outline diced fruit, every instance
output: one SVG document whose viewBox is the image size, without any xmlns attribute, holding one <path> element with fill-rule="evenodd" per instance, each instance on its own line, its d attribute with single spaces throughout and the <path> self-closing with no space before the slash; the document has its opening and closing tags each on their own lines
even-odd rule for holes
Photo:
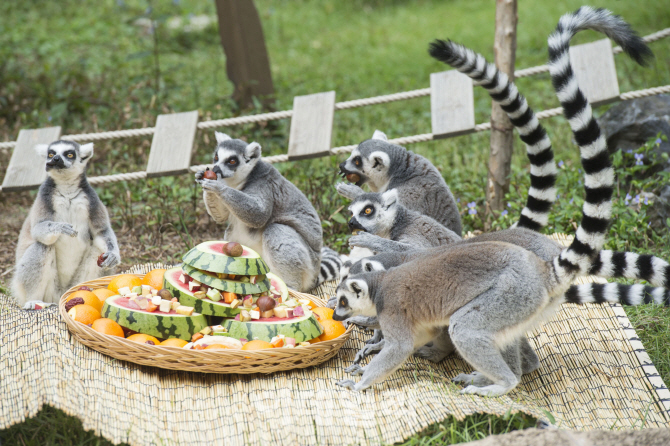
<svg viewBox="0 0 670 446">
<path fill-rule="evenodd" d="M 207 297 L 211 300 L 216 302 L 220 301 L 222 297 L 220 292 L 217 290 L 213 288 L 211 288 L 206 294 Z"/>
<path fill-rule="evenodd" d="M 153 312 L 157 310 L 158 308 L 158 306 L 153 304 L 152 302 L 148 302 L 148 304 L 146 310 L 146 311 Z"/>
<path fill-rule="evenodd" d="M 123 296 L 129 295 L 131 292 L 130 288 L 128 287 L 123 287 L 118 290 L 118 293 Z"/>
<path fill-rule="evenodd" d="M 244 297 L 243 303 L 244 307 L 251 308 L 253 305 L 253 297 L 250 295 L 248 295 Z"/>
<path fill-rule="evenodd" d="M 236 309 L 239 306 L 240 302 L 238 299 L 234 299 L 230 304 L 230 306 L 232 309 Z"/>
<path fill-rule="evenodd" d="M 169 313 L 171 310 L 171 302 L 166 300 L 161 300 L 159 307 L 159 311 L 163 312 L 164 313 Z"/>
<path fill-rule="evenodd" d="M 249 312 L 245 310 L 244 310 L 239 314 L 240 318 L 239 320 L 242 322 L 246 322 L 251 321 L 251 316 Z"/>
<path fill-rule="evenodd" d="M 102 316 L 113 320 L 123 327 L 136 332 L 143 333 L 160 338 L 167 338 L 174 337 L 187 340 L 190 339 L 191 335 L 208 325 L 205 316 L 198 314 L 194 314 L 187 316 L 173 313 L 169 314 L 154 312 L 153 313 L 129 308 L 130 301 L 122 297 L 112 298 L 107 298 L 103 307 Z"/>
<path fill-rule="evenodd" d="M 171 301 L 171 309 L 176 311 L 177 308 L 181 306 L 181 303 L 178 301 Z"/>
<path fill-rule="evenodd" d="M 269 342 L 272 338 L 281 334 L 294 339 L 298 342 L 303 342 L 312 339 L 321 335 L 323 331 L 322 327 L 313 315 L 297 318 L 285 320 L 281 319 L 266 321 L 262 320 L 258 321 L 244 321 L 241 316 L 239 321 L 227 319 L 221 324 L 228 329 L 228 333 L 235 338 L 258 339 L 264 340 Z"/>
<path fill-rule="evenodd" d="M 205 336 L 201 333 L 194 333 L 191 338 L 191 342 L 195 342 L 204 337 Z"/>
<path fill-rule="evenodd" d="M 278 292 L 282 299 L 284 302 L 289 296 L 288 288 L 282 279 L 276 275 L 272 273 L 267 273 L 267 279 L 271 281 L 271 286 Z"/>
<path fill-rule="evenodd" d="M 194 282 L 195 281 L 222 291 L 226 291 L 242 295 L 253 294 L 259 294 L 270 289 L 270 280 L 265 280 L 255 284 L 248 283 L 250 278 L 244 276 L 238 277 L 237 280 L 227 279 L 220 279 L 213 273 L 198 269 L 186 264 L 182 264 L 182 271 L 192 277 Z"/>
<path fill-rule="evenodd" d="M 156 306 L 158 306 L 161 304 L 162 300 L 160 297 L 161 296 L 153 296 L 151 299 L 151 303 Z"/>
<path fill-rule="evenodd" d="M 280 318 L 287 318 L 287 307 L 283 306 L 278 306 L 274 308 L 273 313 L 274 311 L 274 316 Z"/>
<path fill-rule="evenodd" d="M 197 292 L 193 293 L 193 297 L 194 297 L 197 299 L 202 299 L 206 297 L 207 295 L 207 293 L 203 291 L 195 291 Z"/>
<path fill-rule="evenodd" d="M 282 338 L 277 337 L 273 337 L 271 341 L 270 340 L 271 345 L 275 348 L 280 348 L 284 346 L 284 339 Z"/>
<path fill-rule="evenodd" d="M 304 310 L 302 306 L 298 306 L 293 309 L 293 316 L 298 317 L 304 316 L 305 314 Z"/>
<path fill-rule="evenodd" d="M 221 325 L 211 326 L 213 332 L 226 332 L 227 330 Z"/>
<path fill-rule="evenodd" d="M 237 294 L 230 292 L 228 292 L 224 291 L 223 294 L 224 303 L 228 303 L 229 304 L 233 302 L 235 300 L 237 300 Z"/>
<path fill-rule="evenodd" d="M 213 331 L 214 330 L 210 327 L 208 326 L 199 331 L 199 333 L 202 333 L 204 335 L 210 335 Z"/>
<path fill-rule="evenodd" d="M 310 342 L 301 342 L 300 341 L 299 346 L 304 347 L 311 345 Z"/>
<path fill-rule="evenodd" d="M 198 245 L 185 254 L 182 259 L 184 263 L 200 270 L 219 273 L 250 276 L 266 274 L 270 271 L 267 265 L 256 252 L 249 248 L 244 246 L 242 255 L 238 257 L 230 257 L 222 253 L 225 241 L 208 241 Z"/>
<path fill-rule="evenodd" d="M 179 305 L 175 310 L 177 313 L 186 316 L 190 316 L 194 313 L 194 309 L 193 307 L 183 306 Z"/>
<path fill-rule="evenodd" d="M 191 292 L 195 292 L 200 290 L 200 286 L 201 284 L 199 281 L 193 280 L 188 283 L 188 287 Z"/>
<path fill-rule="evenodd" d="M 275 316 L 274 311 L 273 309 L 266 311 L 261 311 L 260 314 L 261 318 L 271 318 Z"/>
<path fill-rule="evenodd" d="M 296 339 L 290 337 L 286 337 L 284 340 L 286 348 L 287 347 L 295 347 L 296 345 Z"/>
<path fill-rule="evenodd" d="M 258 311 L 252 310 L 249 312 L 251 320 L 256 320 L 260 319 L 260 312 Z"/>
<path fill-rule="evenodd" d="M 142 286 L 140 285 L 133 287 L 131 290 L 132 293 L 137 293 L 139 295 L 143 294 L 142 293 Z"/>
<path fill-rule="evenodd" d="M 228 347 L 226 348 L 240 349 L 244 346 L 241 341 L 235 338 L 224 336 L 205 336 L 199 340 L 193 341 L 196 346 L 205 344 L 210 345 L 222 345 Z"/>
</svg>

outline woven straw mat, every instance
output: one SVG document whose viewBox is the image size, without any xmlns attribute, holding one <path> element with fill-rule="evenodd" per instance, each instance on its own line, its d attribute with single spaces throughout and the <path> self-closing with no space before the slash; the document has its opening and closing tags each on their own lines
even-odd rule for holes
<svg viewBox="0 0 670 446">
<path fill-rule="evenodd" d="M 539 370 L 524 376 L 520 385 L 506 396 L 491 398 L 459 394 L 459 387 L 450 383 L 450 378 L 472 369 L 454 354 L 438 365 L 413 357 L 385 381 L 360 394 L 337 387 L 334 382 L 349 377 L 344 371 L 370 334 L 358 328 L 336 357 L 316 367 L 264 375 L 224 375 L 191 373 L 147 367 L 112 359 L 73 340 L 54 306 L 40 311 L 21 311 L 9 296 L 0 295 L 0 430 L 34 416 L 46 403 L 82 420 L 83 427 L 116 443 L 145 444 L 291 444 L 372 444 L 398 442 L 451 415 L 458 419 L 477 413 L 501 415 L 521 411 L 546 420 L 553 418 L 560 427 L 582 430 L 620 428 L 669 427 L 670 394 L 644 350 L 620 305 L 564 305 L 556 317 L 528 336 L 542 362 Z M 334 282 L 315 289 L 315 294 L 326 298 L 334 293 Z M 160 265 L 137 266 L 130 272 L 145 272 Z M 562 243 L 568 239 L 554 235 Z"/>
</svg>

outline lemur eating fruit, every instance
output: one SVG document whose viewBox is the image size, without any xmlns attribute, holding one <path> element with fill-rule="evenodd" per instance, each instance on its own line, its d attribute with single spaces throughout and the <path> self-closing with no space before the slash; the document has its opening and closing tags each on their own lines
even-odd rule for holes
<svg viewBox="0 0 670 446">
<path fill-rule="evenodd" d="M 223 238 L 248 246 L 258 252 L 267 263 L 271 270 L 280 276 L 288 286 L 299 291 L 308 291 L 326 280 L 335 280 L 339 271 L 339 257 L 330 249 L 322 247 L 322 228 L 318 214 L 310 202 L 298 188 L 280 174 L 272 165 L 261 160 L 261 147 L 257 142 L 248 143 L 216 131 L 217 146 L 213 155 L 213 171 L 218 179 L 204 179 L 205 171 L 200 171 L 195 174 L 196 181 L 202 186 L 205 205 L 208 213 L 219 224 L 229 223 Z"/>
<path fill-rule="evenodd" d="M 115 234 L 111 227 L 106 208 L 86 179 L 86 166 L 93 153 L 93 143 L 81 145 L 75 142 L 59 140 L 48 145 L 38 144 L 35 149 L 46 162 L 47 178 L 40 187 L 37 196 L 21 229 L 17 246 L 15 272 L 12 283 L 12 292 L 21 307 L 29 301 L 41 301 L 54 304 L 66 290 L 78 283 L 98 278 L 120 263 L 120 253 Z"/>
<path fill-rule="evenodd" d="M 362 390 L 379 381 L 398 368 L 413 351 L 431 341 L 433 351 L 449 351 L 452 343 L 464 359 L 477 370 L 471 374 L 457 376 L 455 380 L 469 385 L 462 392 L 491 396 L 504 394 L 516 387 L 524 370 L 521 337 L 552 314 L 565 299 L 570 283 L 576 276 L 588 274 L 604 242 L 610 218 L 614 173 L 604 137 L 592 115 L 591 108 L 577 84 L 570 65 L 569 42 L 574 34 L 583 29 L 594 29 L 605 33 L 641 64 L 652 52 L 624 21 L 606 11 L 584 7 L 562 17 L 556 30 L 549 39 L 552 81 L 579 146 L 585 173 L 586 196 L 581 223 L 570 246 L 547 262 L 530 251 L 509 243 L 476 241 L 444 246 L 424 251 L 416 258 L 390 270 L 350 276 L 338 286 L 334 319 L 341 320 L 354 316 L 377 317 L 385 337 L 384 349 L 361 371 L 364 378 L 357 384 L 348 379 L 337 384 L 347 388 Z M 668 304 L 660 293 L 649 297 L 649 301 Z M 620 301 L 620 296 L 606 292 L 602 300 Z M 434 283 L 434 277 L 444 277 L 449 283 Z M 576 303 L 582 302 L 579 296 L 568 295 Z M 626 303 L 638 304 L 646 300 Z"/>
</svg>

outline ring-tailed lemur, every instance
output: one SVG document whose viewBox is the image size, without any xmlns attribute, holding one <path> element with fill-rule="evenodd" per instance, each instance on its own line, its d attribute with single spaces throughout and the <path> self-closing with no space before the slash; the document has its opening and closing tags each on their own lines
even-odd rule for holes
<svg viewBox="0 0 670 446">
<path fill-rule="evenodd" d="M 569 58 L 569 40 L 581 29 L 594 29 L 605 33 L 616 41 L 641 64 L 652 53 L 624 21 L 606 11 L 583 7 L 574 13 L 562 17 L 556 30 L 550 37 L 550 71 L 553 84 L 579 147 L 584 168 L 586 196 L 581 223 L 570 246 L 547 263 L 529 250 L 507 243 L 493 242 L 462 243 L 426 250 L 418 258 L 387 271 L 368 273 L 346 279 L 337 288 L 337 305 L 333 318 L 339 321 L 355 315 L 377 317 L 385 335 L 385 347 L 363 370 L 362 382 L 344 381 L 337 384 L 355 390 L 363 390 L 396 370 L 414 350 L 432 340 L 436 349 L 448 349 L 451 343 L 478 372 L 468 375 L 460 375 L 454 380 L 470 384 L 461 392 L 492 396 L 507 393 L 518 384 L 522 370 L 517 340 L 556 311 L 557 307 L 566 300 L 565 293 L 575 276 L 588 274 L 603 243 L 610 220 L 614 173 L 604 137 L 592 115 L 590 106 L 574 79 Z M 666 303 L 666 297 L 652 296 L 655 303 Z M 434 277 L 445 277 L 449 284 L 435 282 Z M 448 326 L 448 336 L 437 337 Z M 608 296 L 617 302 L 620 296 Z"/>
<path fill-rule="evenodd" d="M 302 192 L 278 172 L 272 165 L 261 160 L 261 147 L 257 142 L 248 143 L 216 131 L 217 146 L 213 155 L 213 170 L 217 175 L 217 180 L 203 179 L 204 171 L 196 172 L 195 177 L 202 187 L 205 205 L 208 213 L 219 224 L 229 223 L 224 236 L 227 240 L 233 240 L 256 250 L 268 264 L 271 270 L 279 275 L 290 287 L 299 291 L 309 291 L 325 280 L 335 280 L 339 271 L 339 257 L 331 250 L 322 247 L 322 227 L 317 212 Z"/>
<path fill-rule="evenodd" d="M 460 216 L 454 197 L 441 174 L 429 160 L 402 147 L 388 142 L 386 135 L 377 130 L 371 139 L 362 142 L 353 150 L 349 158 L 340 164 L 340 170 L 343 176 L 357 175 L 359 179 L 354 185 L 343 183 L 337 184 L 337 191 L 345 197 L 353 199 L 364 191 L 359 187 L 366 183 L 373 192 L 384 192 L 390 189 L 396 189 L 401 203 L 408 208 L 433 218 L 449 229 L 460 235 L 462 231 Z"/>
<path fill-rule="evenodd" d="M 35 149 L 46 161 L 47 178 L 40 187 L 36 198 L 20 232 L 16 254 L 16 266 L 12 284 L 12 292 L 22 307 L 27 301 L 39 300 L 49 303 L 56 303 L 64 291 L 78 283 L 100 277 L 104 271 L 114 267 L 120 263 L 120 253 L 115 234 L 111 227 L 106 208 L 86 179 L 86 166 L 93 153 L 93 143 L 81 145 L 75 142 L 59 140 L 48 145 L 44 144 L 37 145 Z M 98 259 L 101 254 L 104 261 L 98 266 Z"/>
</svg>

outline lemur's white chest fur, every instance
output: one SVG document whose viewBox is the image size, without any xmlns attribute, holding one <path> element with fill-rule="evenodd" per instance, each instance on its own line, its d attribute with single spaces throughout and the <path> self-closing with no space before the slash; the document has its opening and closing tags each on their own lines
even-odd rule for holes
<svg viewBox="0 0 670 446">
<path fill-rule="evenodd" d="M 89 202 L 85 193 L 81 192 L 71 195 L 63 194 L 59 191 L 56 191 L 53 196 L 54 222 L 65 222 L 71 224 L 78 233 L 76 237 L 70 237 L 66 235 L 60 235 L 55 244 L 59 280 L 62 285 L 68 284 L 75 274 L 80 265 L 82 259 L 90 245 L 90 234 L 88 213 Z"/>
<path fill-rule="evenodd" d="M 227 240 L 234 241 L 251 248 L 261 255 L 263 258 L 263 252 L 262 248 L 263 244 L 263 235 L 261 230 L 256 230 L 248 227 L 233 214 L 231 213 L 229 217 L 229 224 L 225 236 Z"/>
</svg>

